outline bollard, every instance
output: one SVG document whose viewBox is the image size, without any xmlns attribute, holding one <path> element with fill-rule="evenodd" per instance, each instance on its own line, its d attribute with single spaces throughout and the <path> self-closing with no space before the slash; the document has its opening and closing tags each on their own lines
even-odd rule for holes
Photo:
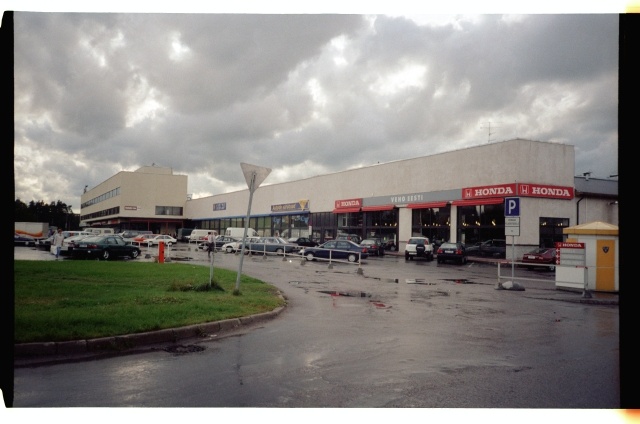
<svg viewBox="0 0 640 424">
<path fill-rule="evenodd" d="M 159 241 L 158 246 L 158 262 L 160 263 L 164 263 L 164 243 L 163 241 Z"/>
</svg>

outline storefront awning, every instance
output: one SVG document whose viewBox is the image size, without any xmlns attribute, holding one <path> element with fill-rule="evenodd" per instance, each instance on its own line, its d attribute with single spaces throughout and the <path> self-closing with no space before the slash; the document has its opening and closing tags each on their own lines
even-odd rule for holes
<svg viewBox="0 0 640 424">
<path fill-rule="evenodd" d="M 360 210 L 360 208 L 356 207 L 358 208 L 344 208 L 334 209 L 333 212 L 334 214 L 345 213 L 352 213 L 359 212 Z"/>
<path fill-rule="evenodd" d="M 501 204 L 504 202 L 504 198 L 479 198 L 477 199 L 470 199 L 458 200 L 452 201 L 452 205 L 457 206 L 471 206 L 482 205 Z"/>
<path fill-rule="evenodd" d="M 448 203 L 447 201 L 439 201 L 441 202 L 436 202 L 418 203 L 408 204 L 407 207 L 411 209 L 420 209 L 439 208 L 446 207 Z"/>
<path fill-rule="evenodd" d="M 388 205 L 384 205 L 366 206 L 362 207 L 362 211 L 384 211 L 391 210 L 396 206 L 392 204 Z"/>
</svg>

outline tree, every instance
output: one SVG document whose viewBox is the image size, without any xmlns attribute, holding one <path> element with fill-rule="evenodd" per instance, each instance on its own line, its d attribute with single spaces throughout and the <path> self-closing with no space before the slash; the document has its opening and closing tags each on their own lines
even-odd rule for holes
<svg viewBox="0 0 640 424">
<path fill-rule="evenodd" d="M 59 200 L 48 204 L 43 201 L 30 201 L 27 205 L 19 199 L 15 199 L 15 205 L 14 218 L 16 222 L 45 222 L 52 226 L 69 230 L 75 229 L 79 229 L 79 216 L 73 213 L 72 206 L 64 203 Z"/>
</svg>

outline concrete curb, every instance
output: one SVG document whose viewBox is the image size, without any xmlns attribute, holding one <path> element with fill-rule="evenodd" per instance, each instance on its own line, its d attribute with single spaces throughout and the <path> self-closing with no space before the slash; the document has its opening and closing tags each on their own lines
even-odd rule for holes
<svg viewBox="0 0 640 424">
<path fill-rule="evenodd" d="M 285 306 L 276 308 L 272 311 L 243 317 L 193 325 L 177 328 L 125 335 L 83 340 L 60 342 L 26 343 L 14 345 L 14 358 L 31 359 L 41 357 L 47 357 L 69 355 L 80 355 L 104 353 L 124 353 L 155 344 L 164 343 L 176 343 L 181 340 L 227 333 L 251 325 L 272 319 L 279 315 L 286 307 Z"/>
</svg>

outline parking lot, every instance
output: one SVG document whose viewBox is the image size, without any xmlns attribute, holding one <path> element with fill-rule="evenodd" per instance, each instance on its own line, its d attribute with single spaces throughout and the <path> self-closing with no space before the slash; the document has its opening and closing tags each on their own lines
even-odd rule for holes
<svg viewBox="0 0 640 424">
<path fill-rule="evenodd" d="M 579 303 L 580 293 L 557 293 L 551 273 L 519 271 L 537 274 L 548 281 L 524 282 L 526 291 L 496 290 L 496 265 L 491 263 L 439 264 L 435 261 L 407 261 L 395 255 L 369 258 L 362 264 L 307 262 L 298 257 L 250 256 L 244 257 L 243 272 L 277 287 L 287 299 L 287 308 L 273 319 L 229 334 L 211 334 L 203 338 L 164 343 L 151 350 L 96 361 L 21 367 L 15 369 L 15 407 L 52 406 L 293 407 L 392 407 L 467 408 L 480 407 L 511 408 L 615 408 L 619 406 L 619 323 L 617 306 Z M 175 257 L 158 267 L 185 261 L 207 266 L 207 252 L 185 251 L 189 259 Z M 238 268 L 240 255 L 216 253 L 213 265 L 233 270 Z M 17 247 L 16 257 L 47 257 L 46 253 Z M 154 261 L 153 255 L 143 255 L 137 260 Z M 573 301 L 557 301 L 569 295 Z M 145 370 L 143 378 L 135 370 Z"/>
</svg>

